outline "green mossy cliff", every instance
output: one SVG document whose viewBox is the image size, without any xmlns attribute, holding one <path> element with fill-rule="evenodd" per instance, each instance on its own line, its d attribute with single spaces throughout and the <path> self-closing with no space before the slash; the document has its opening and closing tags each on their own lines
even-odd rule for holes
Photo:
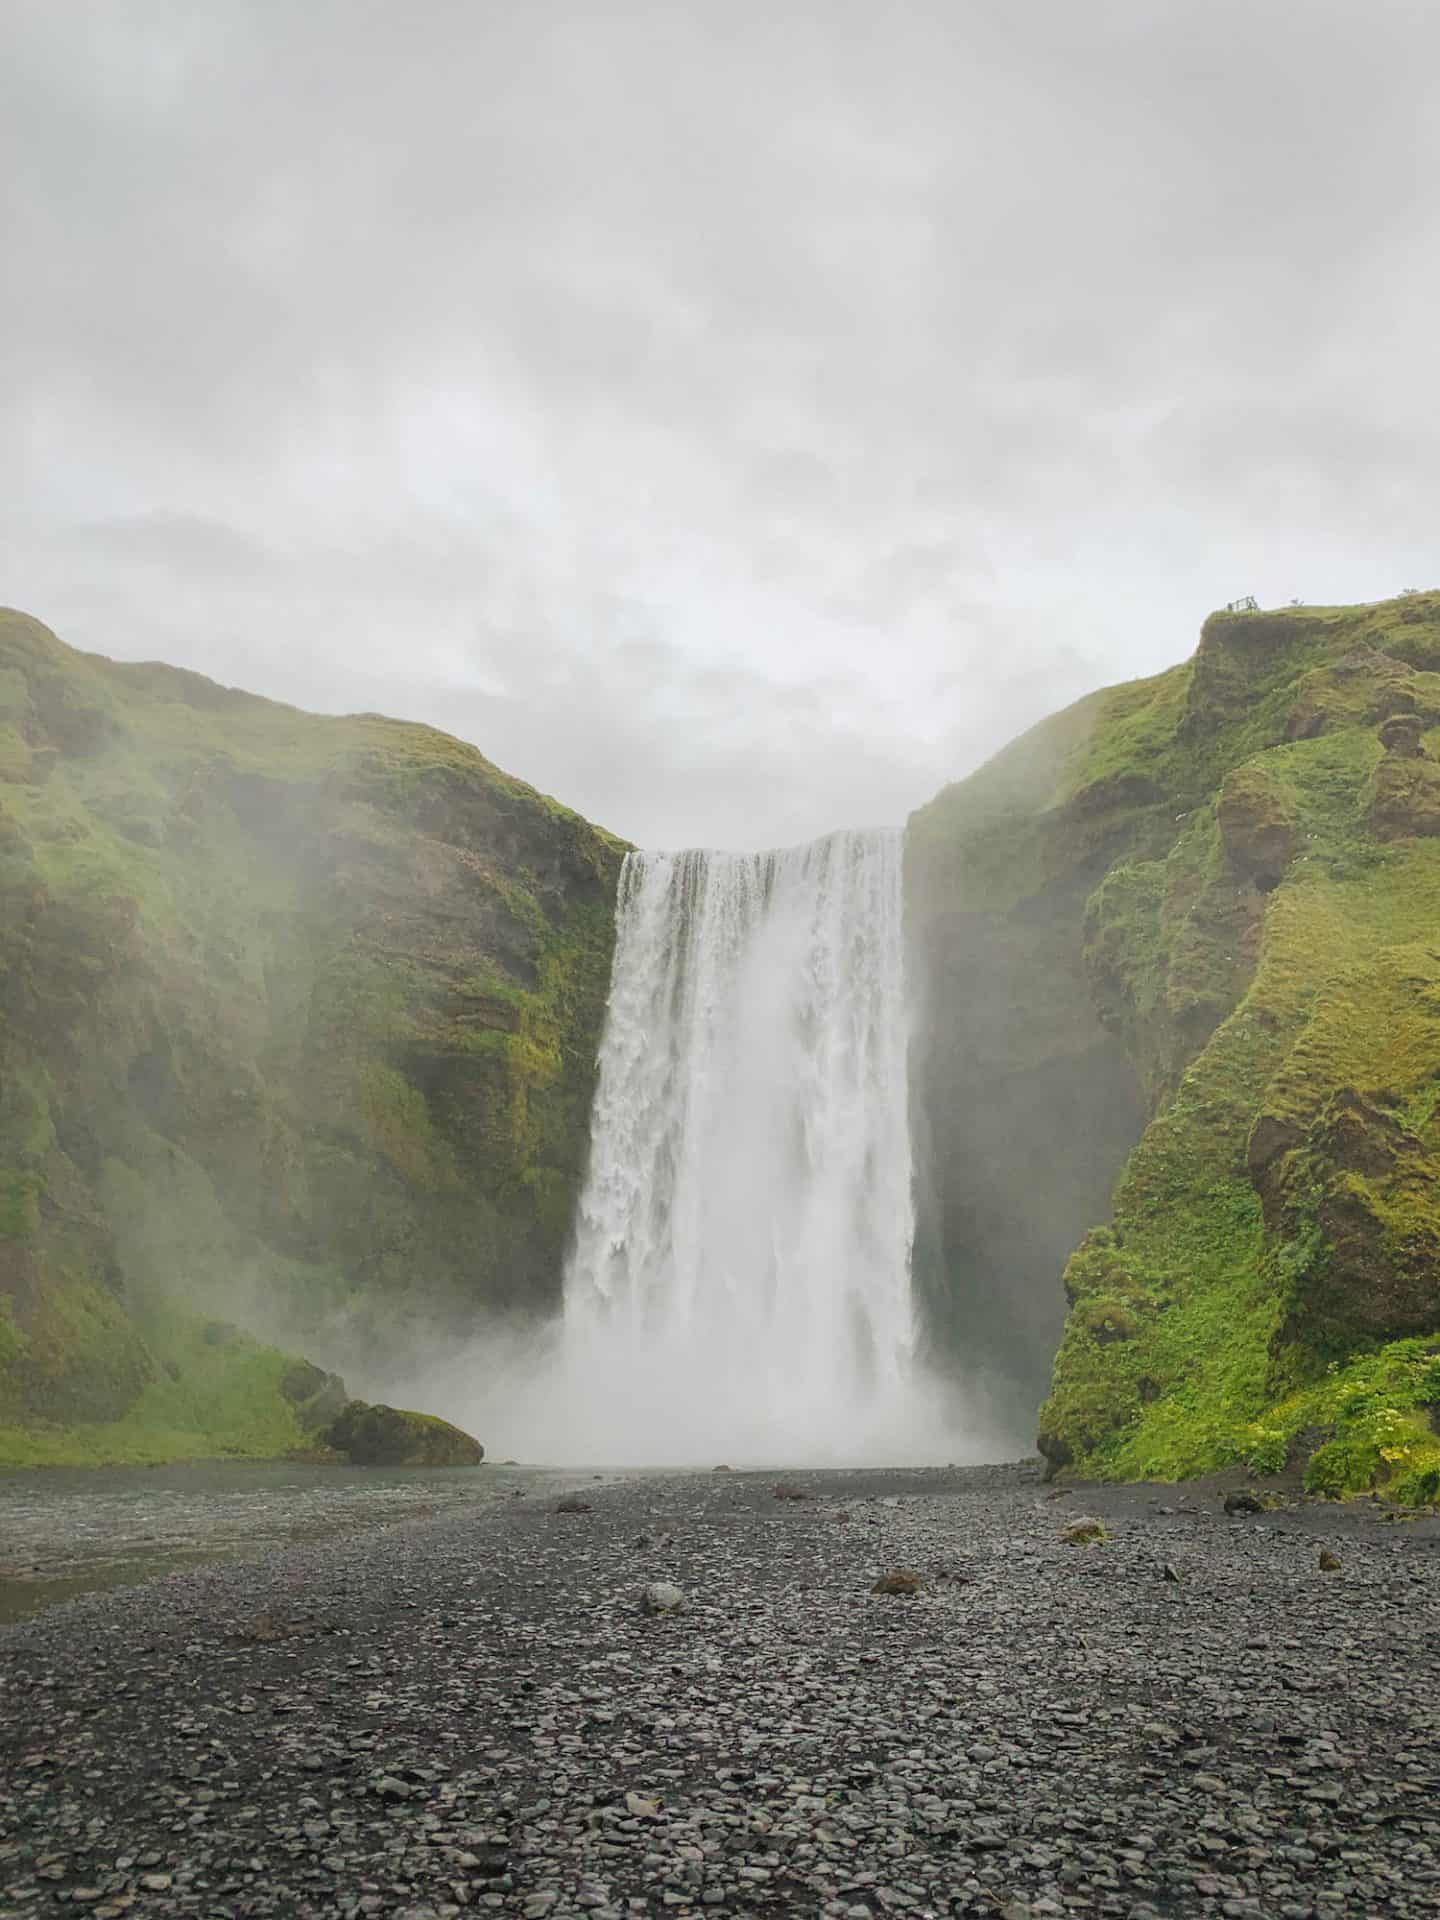
<svg viewBox="0 0 1440 1920">
<path fill-rule="evenodd" d="M 1334 1494 L 1379 1485 L 1409 1500 L 1440 1496 L 1440 593 L 1362 607 L 1213 615 L 1191 662 L 1095 696 L 1046 722 L 913 818 L 907 848 L 907 900 L 922 1020 L 914 1077 L 917 1132 L 924 1158 L 919 1266 L 934 1323 L 964 1300 L 976 1358 L 1033 1384 L 1061 1302 L 1035 1282 L 1062 1267 L 1069 1309 L 1041 1422 L 1041 1447 L 1055 1466 L 1103 1476 L 1180 1477 L 1239 1461 L 1268 1472 L 1304 1458 L 1310 1487 Z"/>
<path fill-rule="evenodd" d="M 610 956 L 620 844 L 440 732 L 375 717 L 310 716 L 163 665 L 126 665 L 71 650 L 32 619 L 0 612 L 0 1460 L 173 1457 L 184 1452 L 278 1453 L 311 1440 L 316 1422 L 280 1390 L 294 1358 L 229 1330 L 233 1321 L 326 1360 L 378 1354 L 399 1365 L 419 1342 L 475 1326 L 482 1310 L 540 1313 L 554 1307 L 582 1157 Z"/>
</svg>

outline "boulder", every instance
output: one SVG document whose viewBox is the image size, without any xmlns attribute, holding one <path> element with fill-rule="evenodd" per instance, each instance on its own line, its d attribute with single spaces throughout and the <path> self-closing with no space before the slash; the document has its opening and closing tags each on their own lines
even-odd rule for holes
<svg viewBox="0 0 1440 1920">
<path fill-rule="evenodd" d="M 1224 1497 L 1223 1505 L 1226 1515 L 1254 1515 L 1265 1511 L 1265 1503 L 1257 1493 L 1248 1488 L 1240 1488 L 1229 1491 Z"/>
<path fill-rule="evenodd" d="M 438 1417 L 352 1399 L 325 1433 L 326 1443 L 345 1456 L 352 1465 L 392 1467 L 424 1466 L 429 1467 L 472 1466 L 483 1462 L 484 1447 L 469 1434 Z"/>
<path fill-rule="evenodd" d="M 668 1615 L 678 1613 L 685 1606 L 685 1597 L 681 1589 L 672 1583 L 663 1581 L 649 1584 L 643 1591 L 641 1601 L 642 1611 L 649 1615 Z"/>
</svg>

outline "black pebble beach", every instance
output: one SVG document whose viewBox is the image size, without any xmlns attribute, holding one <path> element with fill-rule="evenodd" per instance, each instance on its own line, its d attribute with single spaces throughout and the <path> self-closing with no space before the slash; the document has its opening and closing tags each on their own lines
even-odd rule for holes
<svg viewBox="0 0 1440 1920">
<path fill-rule="evenodd" d="M 1416 1916 L 1440 1913 L 1440 1523 L 1369 1506 L 1226 1514 L 1215 1488 L 1049 1491 L 1030 1467 L 784 1477 L 727 1472 L 596 1486 L 581 1512 L 532 1496 L 81 1598 L 0 1632 L 0 1915 L 37 1916 L 447 1916 L 474 1909 L 526 1917 L 749 1914 L 1062 1916 Z M 1085 1515 L 1101 1519 L 1103 1538 L 1067 1543 L 1063 1531 Z M 655 1583 L 680 1588 L 679 1610 L 642 1604 Z"/>
</svg>

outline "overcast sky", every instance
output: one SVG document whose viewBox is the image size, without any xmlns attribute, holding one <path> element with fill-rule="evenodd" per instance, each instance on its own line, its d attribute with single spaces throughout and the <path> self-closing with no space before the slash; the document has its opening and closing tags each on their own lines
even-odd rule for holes
<svg viewBox="0 0 1440 1920">
<path fill-rule="evenodd" d="M 230 683 L 326 710 L 381 709 L 441 725 L 608 826 L 647 845 L 782 843 L 841 825 L 894 821 L 1037 717 L 1099 683 L 1152 670 L 1189 653 L 1205 610 L 1246 591 L 1266 601 L 1367 599 L 1440 580 L 1440 7 L 1431 0 L 706 0 L 99 0 L 6 0 L 0 24 L 0 203 L 6 228 L 0 320 L 0 594 L 86 649 L 186 663 Z"/>
</svg>

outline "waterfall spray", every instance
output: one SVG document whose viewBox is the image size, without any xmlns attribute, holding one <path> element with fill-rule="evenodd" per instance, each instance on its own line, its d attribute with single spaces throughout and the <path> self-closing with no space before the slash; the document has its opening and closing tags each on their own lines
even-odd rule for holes
<svg viewBox="0 0 1440 1920">
<path fill-rule="evenodd" d="M 615 960 L 592 1124 L 591 1158 L 566 1282 L 562 1366 L 571 1386 L 580 1457 L 635 1461 L 899 1458 L 912 1451 L 918 1401 L 909 1269 L 913 1226 L 906 1065 L 907 1027 L 901 918 L 901 838 L 895 832 L 842 832 L 798 849 L 752 855 L 631 853 L 621 875 Z"/>
</svg>

